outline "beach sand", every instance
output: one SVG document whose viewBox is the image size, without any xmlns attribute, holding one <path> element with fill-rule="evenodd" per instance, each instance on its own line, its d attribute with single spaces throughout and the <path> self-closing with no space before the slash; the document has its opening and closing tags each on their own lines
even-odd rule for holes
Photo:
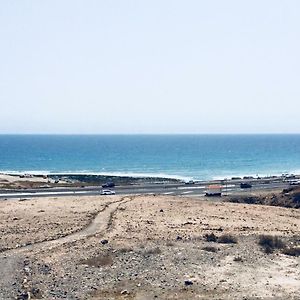
<svg viewBox="0 0 300 300">
<path fill-rule="evenodd" d="M 280 249 L 270 254 L 266 254 L 258 243 L 259 234 L 275 235 L 288 245 L 300 245 L 300 210 L 268 206 L 221 202 L 215 199 L 193 198 L 162 196 L 93 196 L 87 197 L 37 198 L 23 201 L 15 200 L 0 201 L 0 227 L 1 233 L 0 250 L 0 268 L 5 271 L 0 279 L 0 299 L 300 299 L 300 257 L 284 255 Z M 228 243 L 208 242 L 204 235 L 213 233 L 218 237 L 225 235 L 232 235 L 238 243 Z"/>
<path fill-rule="evenodd" d="M 32 175 L 26 175 L 26 176 L 3 174 L 0 173 L 0 188 L 3 189 L 20 189 L 33 188 L 46 187 L 50 187 L 57 186 L 57 184 L 55 184 L 55 180 L 51 178 L 47 178 L 46 176 L 40 175 L 36 176 Z M 63 180 L 62 180 L 58 183 L 61 185 L 65 185 L 69 183 Z"/>
</svg>

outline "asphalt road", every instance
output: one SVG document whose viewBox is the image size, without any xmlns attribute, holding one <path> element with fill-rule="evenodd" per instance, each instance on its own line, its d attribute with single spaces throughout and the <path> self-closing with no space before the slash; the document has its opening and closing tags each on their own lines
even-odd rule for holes
<svg viewBox="0 0 300 300">
<path fill-rule="evenodd" d="M 196 197 L 204 196 L 208 185 L 213 182 L 202 182 L 195 184 L 186 184 L 182 183 L 174 184 L 152 184 L 124 186 L 116 187 L 113 189 L 117 195 L 144 194 L 177 195 Z M 92 187 L 70 188 L 44 188 L 20 190 L 0 190 L 0 198 L 22 198 L 43 197 L 56 196 L 54 197 L 65 196 L 88 195 L 99 195 L 102 189 L 101 187 Z M 240 182 L 230 181 L 222 183 L 223 187 L 222 192 L 227 195 L 237 193 L 246 193 L 250 191 L 268 190 L 279 189 L 283 189 L 289 187 L 288 183 L 277 180 L 267 182 L 256 180 L 251 182 L 253 188 L 241 189 L 240 186 Z"/>
</svg>

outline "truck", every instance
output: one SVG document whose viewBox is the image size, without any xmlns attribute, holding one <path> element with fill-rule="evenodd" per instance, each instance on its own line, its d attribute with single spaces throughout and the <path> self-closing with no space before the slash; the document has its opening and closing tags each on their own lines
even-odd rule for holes
<svg viewBox="0 0 300 300">
<path fill-rule="evenodd" d="M 209 185 L 206 190 L 205 195 L 209 197 L 212 196 L 222 196 L 222 186 L 220 185 Z"/>
</svg>

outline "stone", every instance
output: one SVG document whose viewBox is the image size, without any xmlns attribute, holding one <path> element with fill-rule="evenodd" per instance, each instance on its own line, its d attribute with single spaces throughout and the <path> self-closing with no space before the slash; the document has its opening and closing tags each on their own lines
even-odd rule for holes
<svg viewBox="0 0 300 300">
<path fill-rule="evenodd" d="M 16 297 L 18 298 L 15 299 L 20 300 L 26 300 L 30 299 L 29 296 L 29 294 L 25 292 L 23 293 Z"/>
<path fill-rule="evenodd" d="M 190 280 L 185 280 L 184 282 L 186 286 L 194 285 L 192 284 L 194 283 Z"/>
</svg>

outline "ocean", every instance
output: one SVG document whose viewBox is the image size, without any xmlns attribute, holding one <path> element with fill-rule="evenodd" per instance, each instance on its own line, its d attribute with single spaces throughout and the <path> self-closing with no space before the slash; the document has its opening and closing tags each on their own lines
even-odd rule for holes
<svg viewBox="0 0 300 300">
<path fill-rule="evenodd" d="M 260 176 L 279 175 L 283 173 L 300 173 L 300 135 L 0 135 L 0 172 L 7 173 L 35 173 L 39 174 L 54 173 L 74 173 L 134 176 L 149 176 L 201 180 L 228 178 L 235 176 Z"/>
</svg>

